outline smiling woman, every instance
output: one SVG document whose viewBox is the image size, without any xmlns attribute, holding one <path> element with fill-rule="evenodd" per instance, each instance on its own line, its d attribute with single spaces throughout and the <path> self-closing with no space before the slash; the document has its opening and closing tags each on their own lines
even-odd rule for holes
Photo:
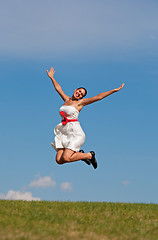
<svg viewBox="0 0 158 240">
<path fill-rule="evenodd" d="M 60 114 L 62 118 L 62 122 L 57 125 L 54 130 L 55 136 L 55 140 L 52 144 L 53 148 L 57 151 L 56 158 L 56 163 L 61 164 L 82 160 L 87 164 L 90 165 L 91 163 L 95 170 L 97 167 L 97 162 L 95 156 L 95 152 L 91 151 L 87 153 L 80 149 L 83 144 L 85 140 L 85 135 L 78 121 L 79 112 L 81 111 L 84 106 L 91 104 L 104 98 L 118 91 L 123 88 L 124 84 L 123 84 L 118 88 L 105 92 L 99 94 L 93 97 L 84 99 L 87 93 L 86 89 L 82 87 L 75 89 L 75 90 L 71 98 L 64 93 L 61 87 L 57 82 L 54 77 L 55 72 L 53 67 L 48 71 L 47 69 L 47 74 L 51 79 L 55 89 L 62 98 L 64 102 L 60 109 Z"/>
</svg>

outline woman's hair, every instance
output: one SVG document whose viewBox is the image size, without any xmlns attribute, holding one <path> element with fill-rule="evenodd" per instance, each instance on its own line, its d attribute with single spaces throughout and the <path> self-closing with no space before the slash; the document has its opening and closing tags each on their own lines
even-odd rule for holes
<svg viewBox="0 0 158 240">
<path fill-rule="evenodd" d="M 85 93 L 84 98 L 87 94 L 87 90 L 83 87 L 80 87 L 76 89 L 84 89 L 85 91 Z"/>
</svg>

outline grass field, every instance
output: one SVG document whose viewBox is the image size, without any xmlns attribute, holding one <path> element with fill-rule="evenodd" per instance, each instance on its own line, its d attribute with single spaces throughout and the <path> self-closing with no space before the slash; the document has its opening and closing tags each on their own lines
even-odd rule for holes
<svg viewBox="0 0 158 240">
<path fill-rule="evenodd" d="M 0 200 L 0 240 L 5 240 L 15 239 L 22 240 L 53 240 L 51 239 L 60 240 L 113 240 L 124 240 L 128 239 L 133 240 L 158 240 L 158 205 L 154 204 L 138 204 L 116 203 L 110 203 L 102 202 L 104 203 L 92 202 L 49 202 L 41 201 L 37 202 L 15 201 Z"/>
</svg>

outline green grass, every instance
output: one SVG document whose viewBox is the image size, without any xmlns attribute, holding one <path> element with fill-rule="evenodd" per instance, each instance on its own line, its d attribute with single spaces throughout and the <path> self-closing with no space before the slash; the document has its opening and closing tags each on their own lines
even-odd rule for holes
<svg viewBox="0 0 158 240">
<path fill-rule="evenodd" d="M 115 203 L 82 202 L 49 202 L 41 201 L 37 202 L 13 201 L 0 200 L 0 240 L 8 240 L 12 239 L 19 240 L 53 240 L 51 239 L 60 240 L 124 240 L 128 239 L 133 240 L 158 240 L 158 205 L 154 204 L 137 204 Z"/>
</svg>

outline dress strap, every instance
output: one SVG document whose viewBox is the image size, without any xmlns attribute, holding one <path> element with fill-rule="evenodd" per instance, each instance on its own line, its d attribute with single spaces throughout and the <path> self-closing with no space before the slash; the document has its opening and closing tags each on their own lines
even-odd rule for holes
<svg viewBox="0 0 158 240">
<path fill-rule="evenodd" d="M 62 124 L 65 125 L 69 122 L 75 122 L 78 120 L 76 119 L 68 119 L 65 115 L 64 111 L 61 111 L 60 113 L 63 118 L 62 120 Z"/>
</svg>

